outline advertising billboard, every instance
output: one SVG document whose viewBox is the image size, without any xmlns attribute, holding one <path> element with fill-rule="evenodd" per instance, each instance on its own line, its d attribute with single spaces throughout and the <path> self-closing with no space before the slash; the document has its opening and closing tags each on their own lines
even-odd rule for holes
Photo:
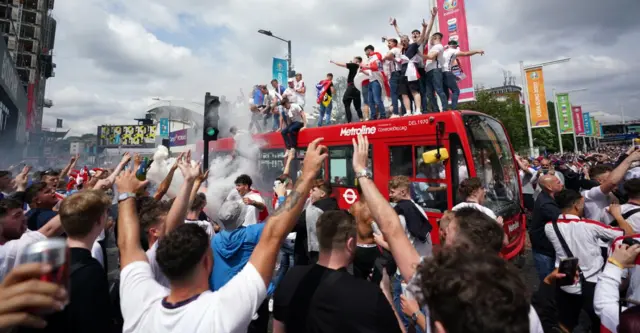
<svg viewBox="0 0 640 333">
<path fill-rule="evenodd" d="M 542 67 L 538 67 L 534 68 L 526 69 L 526 81 L 529 103 L 531 122 L 531 127 L 534 128 L 549 127 L 550 125 L 549 116 L 547 106 Z"/>
<path fill-rule="evenodd" d="M 438 16 L 438 22 L 439 32 L 443 34 L 442 44 L 446 46 L 449 40 L 454 40 L 458 42 L 458 48 L 462 51 L 469 51 L 469 44 L 466 13 L 464 0 L 437 0 Z M 462 75 L 455 75 L 461 79 L 457 82 L 460 90 L 459 102 L 462 102 L 475 100 L 475 90 L 473 82 L 472 74 L 471 57 L 457 57 L 460 69 Z M 424 15 L 429 17 L 429 14 Z"/>
<path fill-rule="evenodd" d="M 188 134 L 187 129 L 182 129 L 184 130 L 180 130 L 173 132 L 170 133 L 170 147 L 172 147 L 183 146 L 187 144 L 188 138 Z"/>
<path fill-rule="evenodd" d="M 583 112 L 583 117 L 584 131 L 584 135 L 587 136 L 591 136 L 592 134 L 591 120 L 590 113 L 588 112 Z"/>
<path fill-rule="evenodd" d="M 151 148 L 155 147 L 156 127 L 155 125 L 105 125 L 98 127 L 98 147 L 105 148 L 127 147 L 132 148 Z"/>
</svg>

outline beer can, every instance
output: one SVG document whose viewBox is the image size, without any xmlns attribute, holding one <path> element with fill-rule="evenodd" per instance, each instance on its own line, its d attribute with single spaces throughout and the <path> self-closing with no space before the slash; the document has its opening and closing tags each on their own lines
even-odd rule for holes
<svg viewBox="0 0 640 333">
<path fill-rule="evenodd" d="M 62 286 L 69 292 L 70 288 L 70 251 L 64 238 L 52 238 L 29 245 L 24 251 L 21 258 L 21 263 L 38 263 L 49 264 L 52 268 L 50 272 L 42 275 L 39 280 L 58 284 Z"/>
</svg>

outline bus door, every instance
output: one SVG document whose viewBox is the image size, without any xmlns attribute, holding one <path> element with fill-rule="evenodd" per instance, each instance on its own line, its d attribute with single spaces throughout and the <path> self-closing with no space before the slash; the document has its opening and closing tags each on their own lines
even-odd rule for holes
<svg viewBox="0 0 640 333">
<path fill-rule="evenodd" d="M 352 164 L 353 146 L 350 142 L 345 145 L 332 145 L 328 146 L 329 152 L 329 157 L 327 160 L 327 167 L 328 174 L 326 179 L 331 183 L 333 190 L 333 194 L 337 201 L 341 209 L 349 209 L 353 203 L 357 201 L 359 196 L 356 189 L 356 179 Z M 373 155 L 373 149 L 374 143 L 369 146 L 369 154 L 368 167 L 373 174 L 374 182 L 377 178 L 376 171 L 372 161 Z"/>
<path fill-rule="evenodd" d="M 387 178 L 390 179 L 395 176 L 407 176 L 411 182 L 411 196 L 414 201 L 423 208 L 433 228 L 431 234 L 434 244 L 439 244 L 439 233 L 437 221 L 449 207 L 452 200 L 451 185 L 451 172 L 449 160 L 427 163 L 423 159 L 423 154 L 437 149 L 435 137 L 429 139 L 408 143 L 390 143 L 386 146 L 388 155 L 389 171 Z M 444 137 L 441 141 L 442 149 L 448 149 L 449 141 Z"/>
</svg>

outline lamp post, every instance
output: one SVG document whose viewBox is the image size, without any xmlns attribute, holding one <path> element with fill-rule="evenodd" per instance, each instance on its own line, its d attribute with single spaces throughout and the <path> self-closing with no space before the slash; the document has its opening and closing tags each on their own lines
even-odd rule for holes
<svg viewBox="0 0 640 333">
<path fill-rule="evenodd" d="M 523 61 L 520 61 L 521 78 L 522 86 L 524 91 L 526 116 L 529 144 L 530 156 L 534 155 L 533 154 L 533 138 L 532 134 L 531 113 L 529 102 L 528 90 L 526 83 L 526 70 L 533 68 L 548 66 L 556 64 L 568 62 L 572 58 L 564 58 L 562 59 L 530 65 L 525 66 Z"/>
<path fill-rule="evenodd" d="M 287 57 L 288 67 L 288 72 L 287 74 L 289 78 L 293 77 L 292 64 L 292 51 L 291 40 L 287 40 L 283 38 L 274 35 L 271 31 L 261 29 L 257 32 L 266 36 L 272 37 L 287 43 L 288 47 L 288 53 Z"/>
<path fill-rule="evenodd" d="M 562 154 L 564 153 L 562 139 L 562 134 L 560 130 L 558 111 L 557 94 L 569 94 L 575 92 L 580 92 L 589 90 L 584 88 L 560 92 L 556 92 L 554 87 L 553 92 L 554 100 L 553 98 L 555 113 L 556 121 L 558 136 L 560 152 Z M 577 142 L 575 132 L 575 123 L 574 125 L 573 137 L 574 145 L 574 151 L 576 154 L 578 150 L 577 146 Z M 573 111 L 569 110 L 570 114 L 573 120 Z"/>
</svg>

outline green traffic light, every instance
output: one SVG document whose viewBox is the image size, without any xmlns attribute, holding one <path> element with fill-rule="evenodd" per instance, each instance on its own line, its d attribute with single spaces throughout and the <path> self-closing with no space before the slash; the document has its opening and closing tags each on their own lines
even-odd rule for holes
<svg viewBox="0 0 640 333">
<path fill-rule="evenodd" d="M 206 129 L 206 132 L 208 136 L 214 136 L 216 133 L 216 129 L 211 127 L 210 127 Z"/>
</svg>

